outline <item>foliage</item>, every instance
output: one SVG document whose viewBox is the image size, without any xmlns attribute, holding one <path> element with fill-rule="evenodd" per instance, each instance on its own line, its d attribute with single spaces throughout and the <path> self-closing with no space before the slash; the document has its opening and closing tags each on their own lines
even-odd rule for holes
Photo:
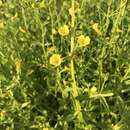
<svg viewBox="0 0 130 130">
<path fill-rule="evenodd" d="M 130 37 L 130 5 L 129 0 L 1 0 L 0 3 L 0 130 L 130 130 Z M 78 42 L 83 45 L 80 47 Z"/>
</svg>

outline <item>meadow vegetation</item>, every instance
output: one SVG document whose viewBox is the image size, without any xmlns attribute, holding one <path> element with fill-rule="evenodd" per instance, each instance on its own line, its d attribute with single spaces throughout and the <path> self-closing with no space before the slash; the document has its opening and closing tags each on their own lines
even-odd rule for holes
<svg viewBox="0 0 130 130">
<path fill-rule="evenodd" d="M 130 0 L 0 0 L 0 130 L 130 130 Z"/>
</svg>

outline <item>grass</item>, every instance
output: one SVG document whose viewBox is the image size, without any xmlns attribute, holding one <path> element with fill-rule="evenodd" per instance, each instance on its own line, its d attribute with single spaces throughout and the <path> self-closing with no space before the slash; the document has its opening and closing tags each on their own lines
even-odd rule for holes
<svg viewBox="0 0 130 130">
<path fill-rule="evenodd" d="M 47 0 L 40 0 L 36 1 L 32 0 L 1 0 L 0 3 L 0 130 L 130 130 L 130 48 L 130 4 L 129 0 Z M 58 57 L 52 58 L 56 53 Z"/>
</svg>

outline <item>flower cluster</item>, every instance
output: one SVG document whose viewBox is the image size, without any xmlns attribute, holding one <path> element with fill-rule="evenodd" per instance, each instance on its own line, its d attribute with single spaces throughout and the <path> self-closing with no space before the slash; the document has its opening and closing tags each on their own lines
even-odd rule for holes
<svg viewBox="0 0 130 130">
<path fill-rule="evenodd" d="M 84 47 L 89 45 L 91 40 L 89 36 L 81 35 L 77 37 L 78 48 L 79 47 Z M 59 66 L 61 64 L 62 60 L 61 55 L 57 54 L 54 54 L 50 57 L 49 62 L 50 64 L 55 66 Z M 62 25 L 64 26 L 59 27 L 58 32 L 61 36 L 65 36 L 69 35 L 69 33 L 70 31 L 68 26 L 66 25 Z M 52 47 L 51 49 L 53 49 Z"/>
</svg>

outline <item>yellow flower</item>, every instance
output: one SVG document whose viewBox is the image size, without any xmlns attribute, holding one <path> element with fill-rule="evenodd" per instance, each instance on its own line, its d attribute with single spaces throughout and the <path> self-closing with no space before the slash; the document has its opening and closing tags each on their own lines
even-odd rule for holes
<svg viewBox="0 0 130 130">
<path fill-rule="evenodd" d="M 31 5 L 32 8 L 35 8 L 35 4 L 33 2 Z"/>
<path fill-rule="evenodd" d="M 2 2 L 1 0 L 0 2 L 0 7 L 1 7 L 3 3 Z"/>
<path fill-rule="evenodd" d="M 67 25 L 65 25 L 61 27 L 58 29 L 59 34 L 62 36 L 67 36 L 69 33 L 69 29 Z"/>
<path fill-rule="evenodd" d="M 62 56 L 58 54 L 54 54 L 50 57 L 49 61 L 51 65 L 58 66 L 60 65 L 62 61 L 61 57 Z"/>
<path fill-rule="evenodd" d="M 98 94 L 97 91 L 97 89 L 94 85 L 91 89 L 90 87 L 89 94 L 89 96 L 92 97 Z"/>
<path fill-rule="evenodd" d="M 80 47 L 82 47 L 90 44 L 90 40 L 91 40 L 89 36 L 80 35 L 78 38 L 78 41 L 77 41 Z"/>
<path fill-rule="evenodd" d="M 72 6 L 70 9 L 69 7 L 69 11 L 68 9 L 70 15 L 72 16 L 73 15 L 73 11 Z M 74 10 L 74 12 L 75 12 L 75 11 Z"/>
<path fill-rule="evenodd" d="M 97 89 L 94 85 L 90 90 L 90 94 L 94 94 L 97 93 Z"/>
<path fill-rule="evenodd" d="M 97 34 L 101 34 L 101 33 L 99 29 L 99 24 L 97 23 L 95 23 L 92 25 L 93 31 L 94 29 Z"/>
<path fill-rule="evenodd" d="M 4 27 L 4 22 L 0 21 L 0 29 L 3 29 Z"/>
<path fill-rule="evenodd" d="M 43 128 L 43 130 L 50 130 L 47 128 Z"/>
<path fill-rule="evenodd" d="M 0 117 L 2 117 L 2 118 L 6 116 L 6 112 L 5 111 L 1 111 L 0 113 Z"/>
</svg>

